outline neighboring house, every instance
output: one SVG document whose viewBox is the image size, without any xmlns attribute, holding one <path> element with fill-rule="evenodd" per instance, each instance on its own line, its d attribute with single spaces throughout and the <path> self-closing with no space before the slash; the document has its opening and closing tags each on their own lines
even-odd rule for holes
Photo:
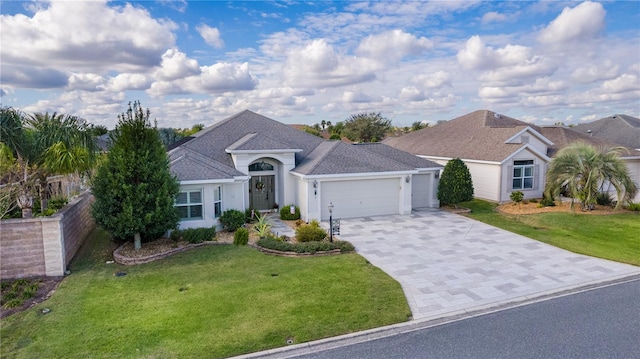
<svg viewBox="0 0 640 359">
<path fill-rule="evenodd" d="M 384 143 L 396 148 L 410 152 L 420 157 L 444 164 L 453 158 L 461 158 L 468 167 L 472 176 L 475 197 L 500 203 L 510 201 L 510 194 L 517 190 L 522 191 L 526 198 L 541 198 L 544 192 L 546 170 L 551 158 L 558 150 L 575 141 L 583 141 L 596 145 L 612 145 L 609 142 L 582 134 L 565 127 L 541 127 L 486 110 L 479 110 L 443 123 L 398 137 L 385 139 Z M 640 152 L 631 149 L 620 155 L 635 182 L 640 184 Z M 636 196 L 635 201 L 640 201 L 640 193 Z"/>
<path fill-rule="evenodd" d="M 518 189 L 523 192 L 526 198 L 540 198 L 544 192 L 546 166 L 550 159 L 547 155 L 547 148 L 554 144 L 541 134 L 530 124 L 488 110 L 479 110 L 432 127 L 428 127 L 399 137 L 387 138 L 382 142 L 392 147 L 409 152 L 426 159 L 431 160 L 443 165 L 453 158 L 461 158 L 470 170 L 474 186 L 474 197 L 497 202 L 505 202 L 510 200 L 510 194 Z"/>
<path fill-rule="evenodd" d="M 598 138 L 575 131 L 574 129 L 560 126 L 539 127 L 539 131 L 555 144 L 548 151 L 548 156 L 553 156 L 560 149 L 576 141 L 582 141 L 598 147 L 620 147 L 620 145 Z M 621 159 L 625 164 L 631 177 L 636 184 L 640 189 L 640 151 L 631 148 L 627 148 L 619 154 Z M 616 198 L 615 188 L 606 184 L 605 187 L 614 199 Z M 640 190 L 632 201 L 640 203 Z"/>
<path fill-rule="evenodd" d="M 640 119 L 630 116 L 622 114 L 617 114 L 588 123 L 579 124 L 572 129 L 582 134 L 595 137 L 609 142 L 619 144 L 626 147 L 640 150 Z"/>
<path fill-rule="evenodd" d="M 329 219 L 328 204 L 334 203 L 333 216 L 339 218 L 410 213 L 415 208 L 440 206 L 436 197 L 440 165 L 379 143 L 351 145 L 338 141 L 328 141 L 250 111 L 244 111 L 202 130 L 169 150 L 171 171 L 179 178 L 181 191 L 176 204 L 181 210 L 180 228 L 218 226 L 221 213 L 229 209 L 244 209 L 269 210 L 275 207 L 293 204 L 300 208 L 303 221 Z"/>
</svg>

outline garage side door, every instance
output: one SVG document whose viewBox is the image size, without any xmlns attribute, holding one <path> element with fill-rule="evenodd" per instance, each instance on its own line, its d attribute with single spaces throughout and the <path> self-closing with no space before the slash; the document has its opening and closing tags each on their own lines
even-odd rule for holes
<svg viewBox="0 0 640 359">
<path fill-rule="evenodd" d="M 399 213 L 399 200 L 400 186 L 399 179 L 377 179 L 375 180 L 360 180 L 346 181 L 324 182 L 321 185 L 321 206 L 322 220 L 327 220 L 329 217 L 328 207 L 329 203 L 333 203 L 334 207 L 334 218 L 349 218 L 380 215 L 395 214 Z"/>
<path fill-rule="evenodd" d="M 431 196 L 430 189 L 430 175 L 412 175 L 412 209 L 420 208 L 424 208 L 429 207 L 431 202 L 429 197 Z"/>
</svg>

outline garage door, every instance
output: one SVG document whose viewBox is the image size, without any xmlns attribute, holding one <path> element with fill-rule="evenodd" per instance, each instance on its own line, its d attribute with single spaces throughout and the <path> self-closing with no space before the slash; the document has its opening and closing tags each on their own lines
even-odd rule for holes
<svg viewBox="0 0 640 359">
<path fill-rule="evenodd" d="M 322 220 L 327 220 L 329 217 L 328 207 L 329 203 L 333 203 L 334 207 L 333 218 L 349 218 L 380 215 L 395 214 L 399 213 L 399 201 L 400 187 L 399 178 L 393 179 L 359 180 L 348 181 L 321 182 L 321 202 Z"/>
<path fill-rule="evenodd" d="M 430 199 L 431 193 L 430 185 L 431 181 L 430 180 L 431 176 L 423 174 L 421 175 L 412 175 L 412 208 L 423 208 L 430 207 L 431 203 Z"/>
</svg>

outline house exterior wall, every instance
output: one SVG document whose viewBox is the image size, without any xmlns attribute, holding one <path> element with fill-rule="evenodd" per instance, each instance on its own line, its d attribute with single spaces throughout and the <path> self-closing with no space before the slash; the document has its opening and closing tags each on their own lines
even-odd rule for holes
<svg viewBox="0 0 640 359">
<path fill-rule="evenodd" d="M 482 162 L 462 159 L 471 174 L 474 190 L 474 198 L 482 199 L 495 202 L 500 202 L 501 185 L 503 181 L 501 181 L 502 169 L 500 163 Z M 435 158 L 427 156 L 420 156 L 444 166 L 452 159 L 439 158 Z M 435 184 L 435 196 L 437 199 L 437 184 Z"/>
<path fill-rule="evenodd" d="M 547 144 L 542 141 L 536 136 L 528 132 L 527 132 L 521 136 L 522 139 L 522 136 L 528 136 L 528 142 L 520 142 L 523 143 L 528 143 L 537 150 L 542 153 L 546 154 L 547 152 Z"/>
<path fill-rule="evenodd" d="M 245 200 L 248 200 L 248 181 L 234 183 L 212 183 L 202 184 L 180 185 L 180 191 L 187 191 L 202 190 L 203 219 L 181 220 L 179 223 L 179 229 L 206 227 L 204 228 L 213 227 L 221 228 L 220 222 L 215 216 L 215 191 L 217 187 L 222 186 L 221 200 L 221 212 L 231 209 L 236 209 L 242 211 L 249 207 L 245 205 Z"/>
<path fill-rule="evenodd" d="M 636 158 L 638 159 L 633 159 L 625 160 L 625 164 L 626 164 L 629 171 L 630 176 L 635 183 L 638 188 L 638 191 L 634 197 L 633 202 L 640 202 L 640 158 Z"/>
<path fill-rule="evenodd" d="M 72 201 L 52 217 L 41 217 L 26 219 L 18 219 L 2 220 L 0 227 L 0 277 L 5 278 L 23 278 L 37 276 L 64 276 L 67 265 L 89 234 L 95 227 L 91 214 L 91 205 L 94 196 L 87 192 Z"/>
<path fill-rule="evenodd" d="M 543 196 L 546 180 L 546 174 L 547 162 L 529 151 L 522 151 L 517 155 L 504 162 L 501 169 L 501 175 L 502 181 L 500 197 L 498 202 L 502 203 L 511 201 L 510 196 L 514 190 L 512 186 L 513 173 L 512 175 L 514 161 L 527 160 L 534 160 L 534 184 L 533 189 L 516 189 L 524 193 L 524 199 L 539 198 Z"/>
</svg>

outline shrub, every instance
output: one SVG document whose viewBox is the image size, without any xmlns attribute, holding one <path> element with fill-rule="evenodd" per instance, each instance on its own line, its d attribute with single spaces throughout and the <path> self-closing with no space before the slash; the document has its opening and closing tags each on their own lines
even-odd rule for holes
<svg viewBox="0 0 640 359">
<path fill-rule="evenodd" d="M 35 214 L 34 216 L 37 217 L 43 217 L 50 216 L 56 213 L 57 211 L 57 209 L 52 208 L 48 208 L 43 211 L 45 212 L 40 212 Z"/>
<path fill-rule="evenodd" d="M 192 244 L 200 243 L 206 241 L 213 241 L 215 236 L 215 226 L 210 228 L 190 228 L 182 230 L 173 230 L 171 233 L 170 238 L 175 241 L 184 240 Z"/>
<path fill-rule="evenodd" d="M 533 198 L 528 201 L 532 203 L 537 203 L 539 202 L 538 199 L 534 198 Z"/>
<path fill-rule="evenodd" d="M 336 249 L 340 249 L 341 252 L 349 252 L 355 250 L 351 243 L 344 241 L 336 241 L 332 242 L 324 241 L 313 241 L 302 243 L 290 243 L 281 241 L 269 235 L 268 237 L 261 239 L 256 244 L 261 247 L 284 252 L 307 253 L 315 253 L 321 251 L 328 251 Z"/>
<path fill-rule="evenodd" d="M 280 218 L 283 220 L 296 220 L 300 219 L 300 210 L 298 206 L 290 205 L 288 205 L 283 207 L 280 211 Z M 291 206 L 295 206 L 294 214 L 291 214 Z"/>
<path fill-rule="evenodd" d="M 236 231 L 238 228 L 242 227 L 245 223 L 245 215 L 242 211 L 231 209 L 224 212 L 219 218 L 220 222 L 227 231 L 232 232 Z"/>
<path fill-rule="evenodd" d="M 552 207 L 556 205 L 554 200 L 551 198 L 545 195 L 540 201 L 539 207 Z"/>
<path fill-rule="evenodd" d="M 321 228 L 318 221 L 314 220 L 309 224 L 299 226 L 296 230 L 296 237 L 298 242 L 302 242 L 319 241 L 327 237 L 327 231 Z"/>
<path fill-rule="evenodd" d="M 246 228 L 242 227 L 241 226 L 234 234 L 234 245 L 246 245 L 248 244 L 249 236 L 249 232 Z"/>
<path fill-rule="evenodd" d="M 612 196 L 608 193 L 604 192 L 600 192 L 596 197 L 596 202 L 598 205 L 609 206 L 613 204 L 613 200 Z"/>
<path fill-rule="evenodd" d="M 524 193 L 521 191 L 515 191 L 511 193 L 510 198 L 514 203 L 518 203 L 522 202 L 524 197 Z"/>
<path fill-rule="evenodd" d="M 7 309 L 19 307 L 23 305 L 23 300 L 18 298 L 16 298 L 8 301 L 1 306 L 6 309 Z"/>
<path fill-rule="evenodd" d="M 61 196 L 57 196 L 51 198 L 48 203 L 48 208 L 52 209 L 56 211 L 62 208 L 67 205 L 68 201 L 67 197 Z"/>
<path fill-rule="evenodd" d="M 631 202 L 630 201 L 627 208 L 632 211 L 640 211 L 640 202 L 635 203 Z"/>
<path fill-rule="evenodd" d="M 438 199 L 442 205 L 452 204 L 457 206 L 458 203 L 462 202 L 471 201 L 473 198 L 474 190 L 471 175 L 467 166 L 461 159 L 457 158 L 448 161 L 440 178 L 437 194 Z"/>
</svg>

